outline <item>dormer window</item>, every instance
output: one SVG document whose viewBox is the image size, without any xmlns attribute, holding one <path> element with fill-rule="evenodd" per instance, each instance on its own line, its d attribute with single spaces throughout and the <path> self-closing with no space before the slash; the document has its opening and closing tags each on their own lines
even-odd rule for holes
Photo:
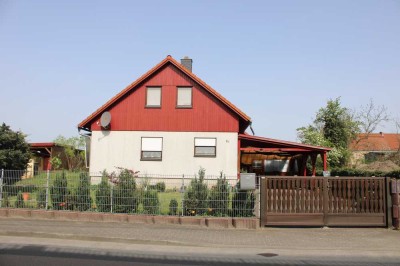
<svg viewBox="0 0 400 266">
<path fill-rule="evenodd" d="M 192 108 L 192 87 L 177 87 L 177 108 Z"/>
<path fill-rule="evenodd" d="M 160 108 L 161 106 L 161 87 L 147 87 L 146 90 L 146 108 Z"/>
</svg>

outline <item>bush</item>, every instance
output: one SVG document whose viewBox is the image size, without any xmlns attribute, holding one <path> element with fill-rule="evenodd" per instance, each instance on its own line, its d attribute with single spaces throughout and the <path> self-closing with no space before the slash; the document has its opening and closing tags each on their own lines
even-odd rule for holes
<svg viewBox="0 0 400 266">
<path fill-rule="evenodd" d="M 86 173 L 81 173 L 79 177 L 79 184 L 76 191 L 76 204 L 77 210 L 82 211 L 86 211 L 90 209 L 91 208 L 92 200 L 90 194 L 90 184 L 89 175 Z"/>
<path fill-rule="evenodd" d="M 253 211 L 255 204 L 255 196 L 253 192 L 251 191 L 241 191 L 237 189 L 236 190 L 233 196 L 232 203 L 232 212 L 233 212 L 231 216 L 236 217 L 250 217 L 255 215 L 253 215 Z M 240 185 L 238 182 L 238 186 L 240 187 Z"/>
<path fill-rule="evenodd" d="M 337 168 L 331 170 L 331 176 L 348 177 L 369 177 L 373 176 L 378 177 L 388 177 L 400 179 L 400 172 L 399 170 L 387 172 L 381 171 L 374 171 L 364 170 L 349 168 Z M 317 175 L 321 175 L 322 177 L 322 172 L 317 172 Z"/>
<path fill-rule="evenodd" d="M 219 179 L 217 180 L 217 184 L 211 188 L 210 194 L 209 197 L 209 204 L 210 214 L 216 216 L 225 216 L 228 214 L 229 198 L 229 185 L 225 178 L 221 172 Z"/>
<path fill-rule="evenodd" d="M 36 195 L 37 207 L 42 209 L 46 207 L 46 189 L 44 188 L 42 188 L 38 190 Z"/>
<path fill-rule="evenodd" d="M 125 169 L 121 171 L 118 177 L 117 185 L 114 187 L 113 194 L 114 212 L 119 213 L 134 213 L 137 209 L 137 202 L 135 198 L 136 183 L 133 175 L 130 170 Z"/>
<path fill-rule="evenodd" d="M 9 197 L 7 192 L 3 192 L 2 199 L 2 203 L 1 207 L 9 207 L 11 206 L 10 203 Z"/>
<path fill-rule="evenodd" d="M 18 208 L 24 208 L 24 204 L 25 206 L 23 196 L 21 191 L 19 191 L 17 195 L 17 198 L 15 203 L 15 207 Z"/>
<path fill-rule="evenodd" d="M 200 167 L 199 174 L 199 178 L 195 177 L 191 182 L 184 196 L 184 207 L 186 215 L 204 215 L 207 211 L 207 205 L 208 191 L 207 184 L 204 183 L 205 169 Z"/>
<path fill-rule="evenodd" d="M 140 200 L 143 206 L 143 212 L 147 214 L 159 214 L 159 208 L 160 204 L 159 203 L 158 192 L 155 190 L 145 190 L 147 191 L 142 191 L 142 193 L 140 195 L 141 199 Z"/>
<path fill-rule="evenodd" d="M 24 192 L 22 193 L 26 192 L 31 193 L 37 190 L 37 186 L 35 185 L 6 185 L 3 187 L 3 191 L 7 192 L 9 195 L 10 196 L 16 196 L 19 191 Z"/>
<path fill-rule="evenodd" d="M 103 174 L 101 182 L 98 186 L 95 195 L 96 193 L 96 202 L 97 210 L 100 212 L 110 212 L 111 210 L 111 187 L 108 181 L 107 174 L 106 172 L 103 172 Z"/>
<path fill-rule="evenodd" d="M 176 199 L 171 199 L 169 205 L 169 214 L 172 215 L 177 215 L 178 213 L 178 203 Z"/>
<path fill-rule="evenodd" d="M 57 210 L 61 210 L 66 209 L 67 199 L 67 195 L 68 197 L 69 193 L 67 185 L 67 180 L 64 170 L 61 174 L 61 175 L 57 174 L 53 184 L 51 187 L 50 191 L 52 202 L 53 209 Z"/>
</svg>

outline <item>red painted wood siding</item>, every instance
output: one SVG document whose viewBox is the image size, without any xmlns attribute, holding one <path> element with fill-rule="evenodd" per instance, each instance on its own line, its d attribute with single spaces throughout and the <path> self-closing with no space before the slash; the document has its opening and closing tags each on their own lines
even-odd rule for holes
<svg viewBox="0 0 400 266">
<path fill-rule="evenodd" d="M 191 132 L 195 131 L 202 132 L 239 132 L 239 117 L 199 86 L 172 65 L 167 65 L 149 79 L 139 86 L 108 110 L 111 114 L 111 130 L 122 131 L 184 131 Z M 160 109 L 145 108 L 146 86 L 162 86 L 162 101 Z M 189 109 L 182 109 L 176 108 L 177 90 L 177 86 L 192 86 L 193 108 Z M 91 130 L 100 130 L 98 123 L 100 117 L 97 117 L 91 125 Z"/>
</svg>

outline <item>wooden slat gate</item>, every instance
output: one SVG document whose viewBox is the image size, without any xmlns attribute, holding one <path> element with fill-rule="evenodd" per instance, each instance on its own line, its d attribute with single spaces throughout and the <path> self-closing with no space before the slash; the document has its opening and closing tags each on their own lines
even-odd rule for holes
<svg viewBox="0 0 400 266">
<path fill-rule="evenodd" d="M 386 226 L 387 222 L 386 215 L 386 185 L 385 178 L 379 177 L 358 178 L 353 177 L 261 177 L 261 225 L 294 226 Z"/>
</svg>

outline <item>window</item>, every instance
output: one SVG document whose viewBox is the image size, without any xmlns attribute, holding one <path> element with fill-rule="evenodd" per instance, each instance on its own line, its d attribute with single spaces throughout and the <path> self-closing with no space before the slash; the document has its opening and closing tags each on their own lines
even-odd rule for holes
<svg viewBox="0 0 400 266">
<path fill-rule="evenodd" d="M 195 138 L 194 156 L 197 157 L 216 157 L 216 138 Z"/>
<path fill-rule="evenodd" d="M 190 87 L 178 87 L 177 90 L 177 107 L 180 108 L 191 108 L 192 106 L 192 88 Z"/>
<path fill-rule="evenodd" d="M 163 140 L 162 138 L 154 137 L 142 137 L 141 142 L 141 160 L 146 160 L 161 161 L 162 159 L 162 148 Z"/>
<path fill-rule="evenodd" d="M 161 106 L 161 87 L 147 87 L 146 94 L 146 107 L 153 108 L 160 108 Z"/>
</svg>

